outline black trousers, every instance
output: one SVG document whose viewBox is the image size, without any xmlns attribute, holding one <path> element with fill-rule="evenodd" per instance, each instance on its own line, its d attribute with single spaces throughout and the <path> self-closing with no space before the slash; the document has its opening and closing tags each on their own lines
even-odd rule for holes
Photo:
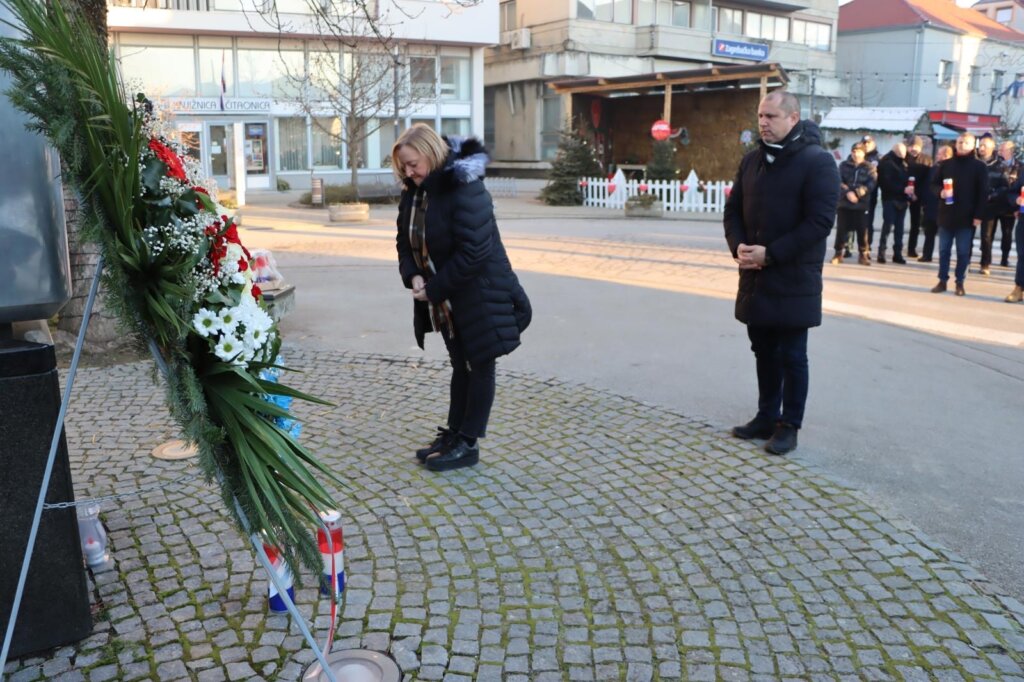
<svg viewBox="0 0 1024 682">
<path fill-rule="evenodd" d="M 837 210 L 835 248 L 836 255 L 842 256 L 843 249 L 847 247 L 847 240 L 855 234 L 860 254 L 867 254 L 870 249 L 868 242 L 868 234 L 864 209 L 845 209 L 841 208 Z"/>
<path fill-rule="evenodd" d="M 937 223 L 935 219 L 924 218 L 922 222 L 922 230 L 924 234 L 924 243 L 919 256 L 928 260 L 932 259 L 935 247 L 936 236 L 938 230 Z"/>
<path fill-rule="evenodd" d="M 981 227 L 980 254 L 980 267 L 985 268 L 990 267 L 992 260 L 992 252 L 995 230 L 999 222 L 999 218 L 993 218 L 982 221 Z"/>
<path fill-rule="evenodd" d="M 922 207 L 919 201 L 909 203 L 908 207 L 909 225 L 909 233 L 907 247 L 907 256 L 916 253 L 918 240 L 922 225 L 921 223 L 922 217 Z"/>
<path fill-rule="evenodd" d="M 1017 212 L 1002 216 L 999 219 L 1001 235 L 1001 241 L 1002 263 L 1007 263 L 1011 253 L 1013 236 L 1016 222 L 1019 214 Z"/>
<path fill-rule="evenodd" d="M 447 333 L 443 334 L 453 370 L 450 385 L 450 402 L 448 418 L 448 428 L 468 438 L 474 439 L 484 436 L 495 395 L 495 376 L 496 364 L 494 359 L 481 363 L 471 363 L 466 359 L 461 340 L 457 337 L 452 338 Z"/>
<path fill-rule="evenodd" d="M 809 384 L 809 371 L 807 351 L 808 328 L 795 329 L 752 326 L 748 324 L 747 328 L 752 350 L 755 354 L 758 388 L 759 392 L 757 417 L 762 420 L 786 422 L 799 429 L 802 425 Z"/>
</svg>

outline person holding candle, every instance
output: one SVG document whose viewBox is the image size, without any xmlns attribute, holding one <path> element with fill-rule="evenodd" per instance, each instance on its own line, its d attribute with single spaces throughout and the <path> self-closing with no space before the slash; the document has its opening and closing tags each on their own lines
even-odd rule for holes
<svg viewBox="0 0 1024 682">
<path fill-rule="evenodd" d="M 875 169 L 865 159 L 865 148 L 863 143 L 858 142 L 852 145 L 850 157 L 839 165 L 840 183 L 840 198 L 836 216 L 835 256 L 830 263 L 841 265 L 849 236 L 856 234 L 859 252 L 859 264 L 870 265 L 870 246 L 868 242 L 868 231 L 865 217 L 876 182 Z"/>
<path fill-rule="evenodd" d="M 907 142 L 907 158 L 909 175 L 915 179 L 915 190 L 914 197 L 910 199 L 908 207 L 909 229 L 906 258 L 918 258 L 917 245 L 922 226 L 923 208 L 923 199 L 927 192 L 927 188 L 931 171 L 931 157 L 923 153 L 923 139 L 916 135 L 910 137 Z"/>
<path fill-rule="evenodd" d="M 971 248 L 976 228 L 980 225 L 984 216 L 989 187 L 988 170 L 984 163 L 975 157 L 976 137 L 968 132 L 963 132 L 956 140 L 954 157 L 938 165 L 932 186 L 939 194 L 940 199 L 937 216 L 940 264 L 937 284 L 930 290 L 934 293 L 941 293 L 947 290 L 952 247 L 956 243 L 957 259 L 955 273 L 956 295 L 965 296 L 964 282 L 971 256 Z"/>
<path fill-rule="evenodd" d="M 1001 236 L 1001 255 L 1000 266 L 1009 267 L 1009 258 L 1012 248 L 1014 227 L 1019 213 L 1016 203 L 1017 193 L 1008 192 L 1009 210 L 1001 215 L 999 219 Z M 1004 165 L 1008 183 L 1011 187 L 1015 184 L 1020 176 L 1020 162 L 1017 158 L 1015 143 L 1010 140 L 1004 140 L 999 146 L 998 153 Z"/>
</svg>

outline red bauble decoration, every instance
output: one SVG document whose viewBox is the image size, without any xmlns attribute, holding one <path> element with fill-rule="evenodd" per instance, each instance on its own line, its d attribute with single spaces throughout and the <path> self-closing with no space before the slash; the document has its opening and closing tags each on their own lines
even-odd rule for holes
<svg viewBox="0 0 1024 682">
<path fill-rule="evenodd" d="M 724 194 L 727 199 L 730 195 L 732 190 L 730 187 L 727 187 L 726 189 L 725 187 Z"/>
<path fill-rule="evenodd" d="M 663 119 L 659 119 L 652 124 L 651 130 L 651 134 L 654 139 L 658 141 L 663 141 L 667 139 L 671 136 L 671 127 L 669 123 Z"/>
<path fill-rule="evenodd" d="M 609 195 L 614 193 L 616 188 L 616 184 L 614 183 L 609 183 L 608 186 L 608 191 Z"/>
<path fill-rule="evenodd" d="M 588 185 L 588 181 L 584 180 L 580 180 L 579 182 L 579 186 L 582 187 L 587 187 Z"/>
<path fill-rule="evenodd" d="M 639 184 L 638 188 L 640 192 L 647 192 L 648 190 L 648 185 L 646 184 Z"/>
<path fill-rule="evenodd" d="M 680 188 L 683 193 L 685 193 L 688 191 L 689 187 L 687 184 L 682 184 Z"/>
</svg>

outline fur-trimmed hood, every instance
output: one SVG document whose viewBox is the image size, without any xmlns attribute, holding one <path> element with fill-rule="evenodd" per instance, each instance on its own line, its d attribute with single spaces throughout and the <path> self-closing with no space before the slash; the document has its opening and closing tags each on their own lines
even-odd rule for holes
<svg viewBox="0 0 1024 682">
<path fill-rule="evenodd" d="M 423 187 L 428 193 L 458 185 L 466 185 L 484 178 L 490 158 L 483 143 L 477 137 L 464 137 L 452 135 L 443 138 L 449 147 L 449 153 L 444 166 L 431 172 L 423 182 Z M 407 185 L 412 181 L 406 180 Z"/>
</svg>

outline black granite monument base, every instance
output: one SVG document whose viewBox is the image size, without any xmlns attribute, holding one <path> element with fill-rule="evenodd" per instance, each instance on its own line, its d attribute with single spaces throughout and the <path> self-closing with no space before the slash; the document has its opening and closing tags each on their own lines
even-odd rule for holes
<svg viewBox="0 0 1024 682">
<path fill-rule="evenodd" d="M 53 346 L 16 340 L 1 340 L 0 345 L 0 642 L 9 623 L 17 584 L 61 400 Z M 13 658 L 80 640 L 90 634 L 92 627 L 88 591 L 74 507 L 43 512 L 9 655 Z M 72 501 L 74 496 L 66 444 L 62 433 L 46 499 L 48 503 Z"/>
</svg>

